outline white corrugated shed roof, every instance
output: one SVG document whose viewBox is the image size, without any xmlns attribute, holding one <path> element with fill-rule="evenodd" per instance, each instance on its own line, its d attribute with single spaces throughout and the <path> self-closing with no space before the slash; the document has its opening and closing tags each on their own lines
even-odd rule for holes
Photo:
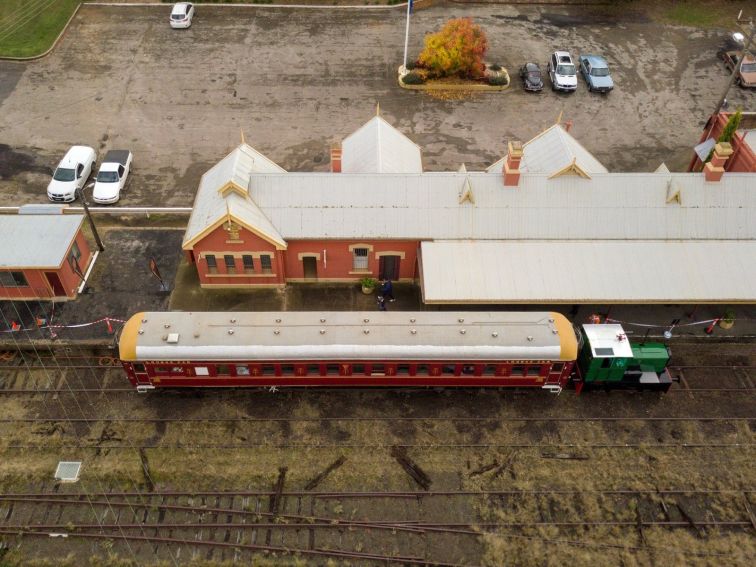
<svg viewBox="0 0 756 567">
<path fill-rule="evenodd" d="M 618 298 L 627 303 L 669 303 L 756 302 L 756 241 L 647 241 L 625 242 L 618 241 L 460 242 L 422 242 L 422 292 L 425 303 L 616 303 Z"/>
<path fill-rule="evenodd" d="M 525 172 L 552 175 L 570 166 L 573 162 L 582 170 L 589 175 L 597 173 L 605 173 L 609 171 L 586 149 L 559 124 L 555 124 L 538 135 L 523 145 L 523 155 L 520 167 L 520 172 Z M 487 171 L 501 173 L 506 156 L 488 167 Z"/>
<path fill-rule="evenodd" d="M 198 188 L 192 212 L 184 238 L 184 245 L 188 244 L 209 227 L 231 216 L 249 228 L 254 228 L 265 237 L 279 246 L 286 247 L 285 242 L 278 231 L 254 202 L 234 191 L 219 192 L 230 183 L 248 193 L 254 174 L 262 173 L 286 173 L 283 169 L 248 145 L 243 143 L 203 175 Z"/>
<path fill-rule="evenodd" d="M 706 183 L 702 173 L 597 173 L 590 179 L 567 175 L 548 180 L 548 175 L 522 174 L 519 187 L 504 187 L 501 174 L 474 172 L 436 172 L 419 174 L 393 174 L 295 173 L 255 175 L 249 195 L 285 240 L 298 239 L 376 238 L 381 239 L 481 239 L 756 239 L 756 193 L 753 173 L 727 173 L 719 183 Z M 475 204 L 458 202 L 467 177 L 473 189 Z M 667 203 L 670 184 L 680 195 L 680 202 Z"/>
<path fill-rule="evenodd" d="M 25 215 L 0 215 L 0 243 L 0 268 L 56 268 L 61 265 L 83 221 L 83 215 Z"/>
<path fill-rule="evenodd" d="M 379 116 L 376 116 L 342 141 L 342 172 L 347 173 L 418 173 L 422 172 L 421 148 Z"/>
</svg>

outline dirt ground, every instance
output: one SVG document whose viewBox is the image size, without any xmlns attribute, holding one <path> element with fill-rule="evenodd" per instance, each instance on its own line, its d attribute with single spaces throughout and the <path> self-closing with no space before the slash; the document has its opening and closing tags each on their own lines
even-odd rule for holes
<svg viewBox="0 0 756 567">
<path fill-rule="evenodd" d="M 162 16 L 163 8 L 83 6 L 56 52 L 40 61 L 21 64 L 0 61 L 0 206 L 44 201 L 50 172 L 70 144 L 89 144 L 103 154 L 107 149 L 126 147 L 135 153 L 134 177 L 122 205 L 190 205 L 200 176 L 239 142 L 242 129 L 247 141 L 286 169 L 294 171 L 326 171 L 329 147 L 370 119 L 378 102 L 384 117 L 421 146 L 426 170 L 456 170 L 463 161 L 472 169 L 482 169 L 503 155 L 508 138 L 526 141 L 556 121 L 559 115 L 574 121 L 573 134 L 611 170 L 649 171 L 664 161 L 673 170 L 684 169 L 727 76 L 716 55 L 731 30 L 691 28 L 661 23 L 621 3 L 608 6 L 440 5 L 414 13 L 408 46 L 411 58 L 418 54 L 424 34 L 437 29 L 449 17 L 470 16 L 485 28 L 490 42 L 488 60 L 505 65 L 512 74 L 525 60 L 545 63 L 551 50 L 568 49 L 574 54 L 597 51 L 608 58 L 617 87 L 608 98 L 588 93 L 583 83 L 574 95 L 524 93 L 516 80 L 511 91 L 447 101 L 399 88 L 395 74 L 403 55 L 404 13 L 400 10 L 225 9 L 205 5 L 190 30 L 170 30 Z M 751 107 L 754 94 L 733 88 L 730 107 Z"/>
</svg>

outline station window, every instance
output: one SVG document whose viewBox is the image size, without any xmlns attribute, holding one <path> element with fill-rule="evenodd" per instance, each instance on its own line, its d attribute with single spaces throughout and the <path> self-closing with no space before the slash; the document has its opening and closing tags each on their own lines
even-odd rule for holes
<svg viewBox="0 0 756 567">
<path fill-rule="evenodd" d="M 512 368 L 511 375 L 514 376 L 523 376 L 524 374 L 524 367 L 522 366 L 513 366 Z"/>
<path fill-rule="evenodd" d="M 13 271 L 11 272 L 0 272 L 0 287 L 4 287 L 8 288 L 13 287 L 28 287 L 28 283 L 25 276 L 22 272 Z"/>
<path fill-rule="evenodd" d="M 231 375 L 231 369 L 230 365 L 224 364 L 220 364 L 216 366 L 216 375 L 222 375 L 227 376 Z"/>
<path fill-rule="evenodd" d="M 358 271 L 364 270 L 368 270 L 368 258 L 369 250 L 366 248 L 355 248 L 353 251 L 353 270 Z"/>
<path fill-rule="evenodd" d="M 208 273 L 213 274 L 217 274 L 218 272 L 217 267 L 217 263 L 215 255 L 206 255 L 205 257 L 207 264 L 208 269 Z"/>
<path fill-rule="evenodd" d="M 250 374 L 250 370 L 248 366 L 241 365 L 237 365 L 235 369 L 236 371 L 236 375 L 239 376 L 249 376 Z"/>
<path fill-rule="evenodd" d="M 254 261 L 252 255 L 243 255 L 242 257 L 244 272 L 246 274 L 254 273 Z"/>
<path fill-rule="evenodd" d="M 210 376 L 210 372 L 207 368 L 207 366 L 195 366 L 194 369 L 194 374 L 197 376 Z"/>
<path fill-rule="evenodd" d="M 235 259 L 233 255 L 224 255 L 224 261 L 227 274 L 236 274 L 236 266 Z"/>
<path fill-rule="evenodd" d="M 262 273 L 267 274 L 272 273 L 272 263 L 270 255 L 260 255 L 260 261 Z"/>
</svg>

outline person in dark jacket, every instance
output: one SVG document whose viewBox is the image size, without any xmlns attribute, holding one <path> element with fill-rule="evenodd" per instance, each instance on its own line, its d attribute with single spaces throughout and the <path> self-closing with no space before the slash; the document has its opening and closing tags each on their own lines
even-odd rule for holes
<svg viewBox="0 0 756 567">
<path fill-rule="evenodd" d="M 377 298 L 377 302 L 379 310 L 382 311 L 387 311 L 386 301 L 384 297 L 384 296 L 379 294 Z"/>
<path fill-rule="evenodd" d="M 381 295 L 385 298 L 394 303 L 395 299 L 393 293 L 393 286 L 391 280 L 387 279 L 384 279 L 381 286 Z"/>
</svg>

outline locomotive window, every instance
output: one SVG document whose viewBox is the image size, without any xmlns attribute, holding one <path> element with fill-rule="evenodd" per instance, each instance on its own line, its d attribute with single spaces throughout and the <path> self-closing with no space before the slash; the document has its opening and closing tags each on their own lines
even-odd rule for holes
<svg viewBox="0 0 756 567">
<path fill-rule="evenodd" d="M 254 263 L 252 255 L 243 255 L 242 257 L 244 270 L 245 274 L 254 273 Z"/>
<path fill-rule="evenodd" d="M 195 367 L 194 370 L 196 376 L 209 376 L 209 371 L 207 367 Z"/>
<path fill-rule="evenodd" d="M 260 258 L 261 267 L 262 273 L 267 274 L 272 273 L 272 266 L 271 257 L 268 255 L 261 255 Z"/>
<path fill-rule="evenodd" d="M 554 363 L 552 366 L 551 371 L 554 372 L 561 372 L 563 369 L 564 365 L 565 364 L 560 362 L 558 363 Z"/>
<path fill-rule="evenodd" d="M 248 376 L 250 375 L 250 371 L 249 367 L 242 365 L 237 365 L 236 368 L 236 375 L 239 376 Z"/>
<path fill-rule="evenodd" d="M 536 376 L 540 375 L 540 366 L 529 366 L 527 370 L 527 375 L 530 376 Z"/>
<path fill-rule="evenodd" d="M 365 366 L 362 364 L 355 364 L 353 365 L 352 366 L 352 373 L 353 375 L 357 374 L 364 375 L 365 373 Z"/>
<path fill-rule="evenodd" d="M 612 363 L 613 358 L 603 358 L 602 361 L 601 368 L 610 368 Z"/>
<path fill-rule="evenodd" d="M 512 369 L 511 375 L 516 376 L 523 376 L 524 374 L 524 367 L 522 366 L 513 366 Z"/>
<path fill-rule="evenodd" d="M 146 372 L 145 365 L 140 363 L 135 363 L 133 366 L 134 371 L 139 373 L 143 373 Z"/>
<path fill-rule="evenodd" d="M 229 375 L 231 374 L 231 370 L 230 365 L 222 364 L 220 364 L 216 366 L 216 374 L 219 375 Z"/>
</svg>

